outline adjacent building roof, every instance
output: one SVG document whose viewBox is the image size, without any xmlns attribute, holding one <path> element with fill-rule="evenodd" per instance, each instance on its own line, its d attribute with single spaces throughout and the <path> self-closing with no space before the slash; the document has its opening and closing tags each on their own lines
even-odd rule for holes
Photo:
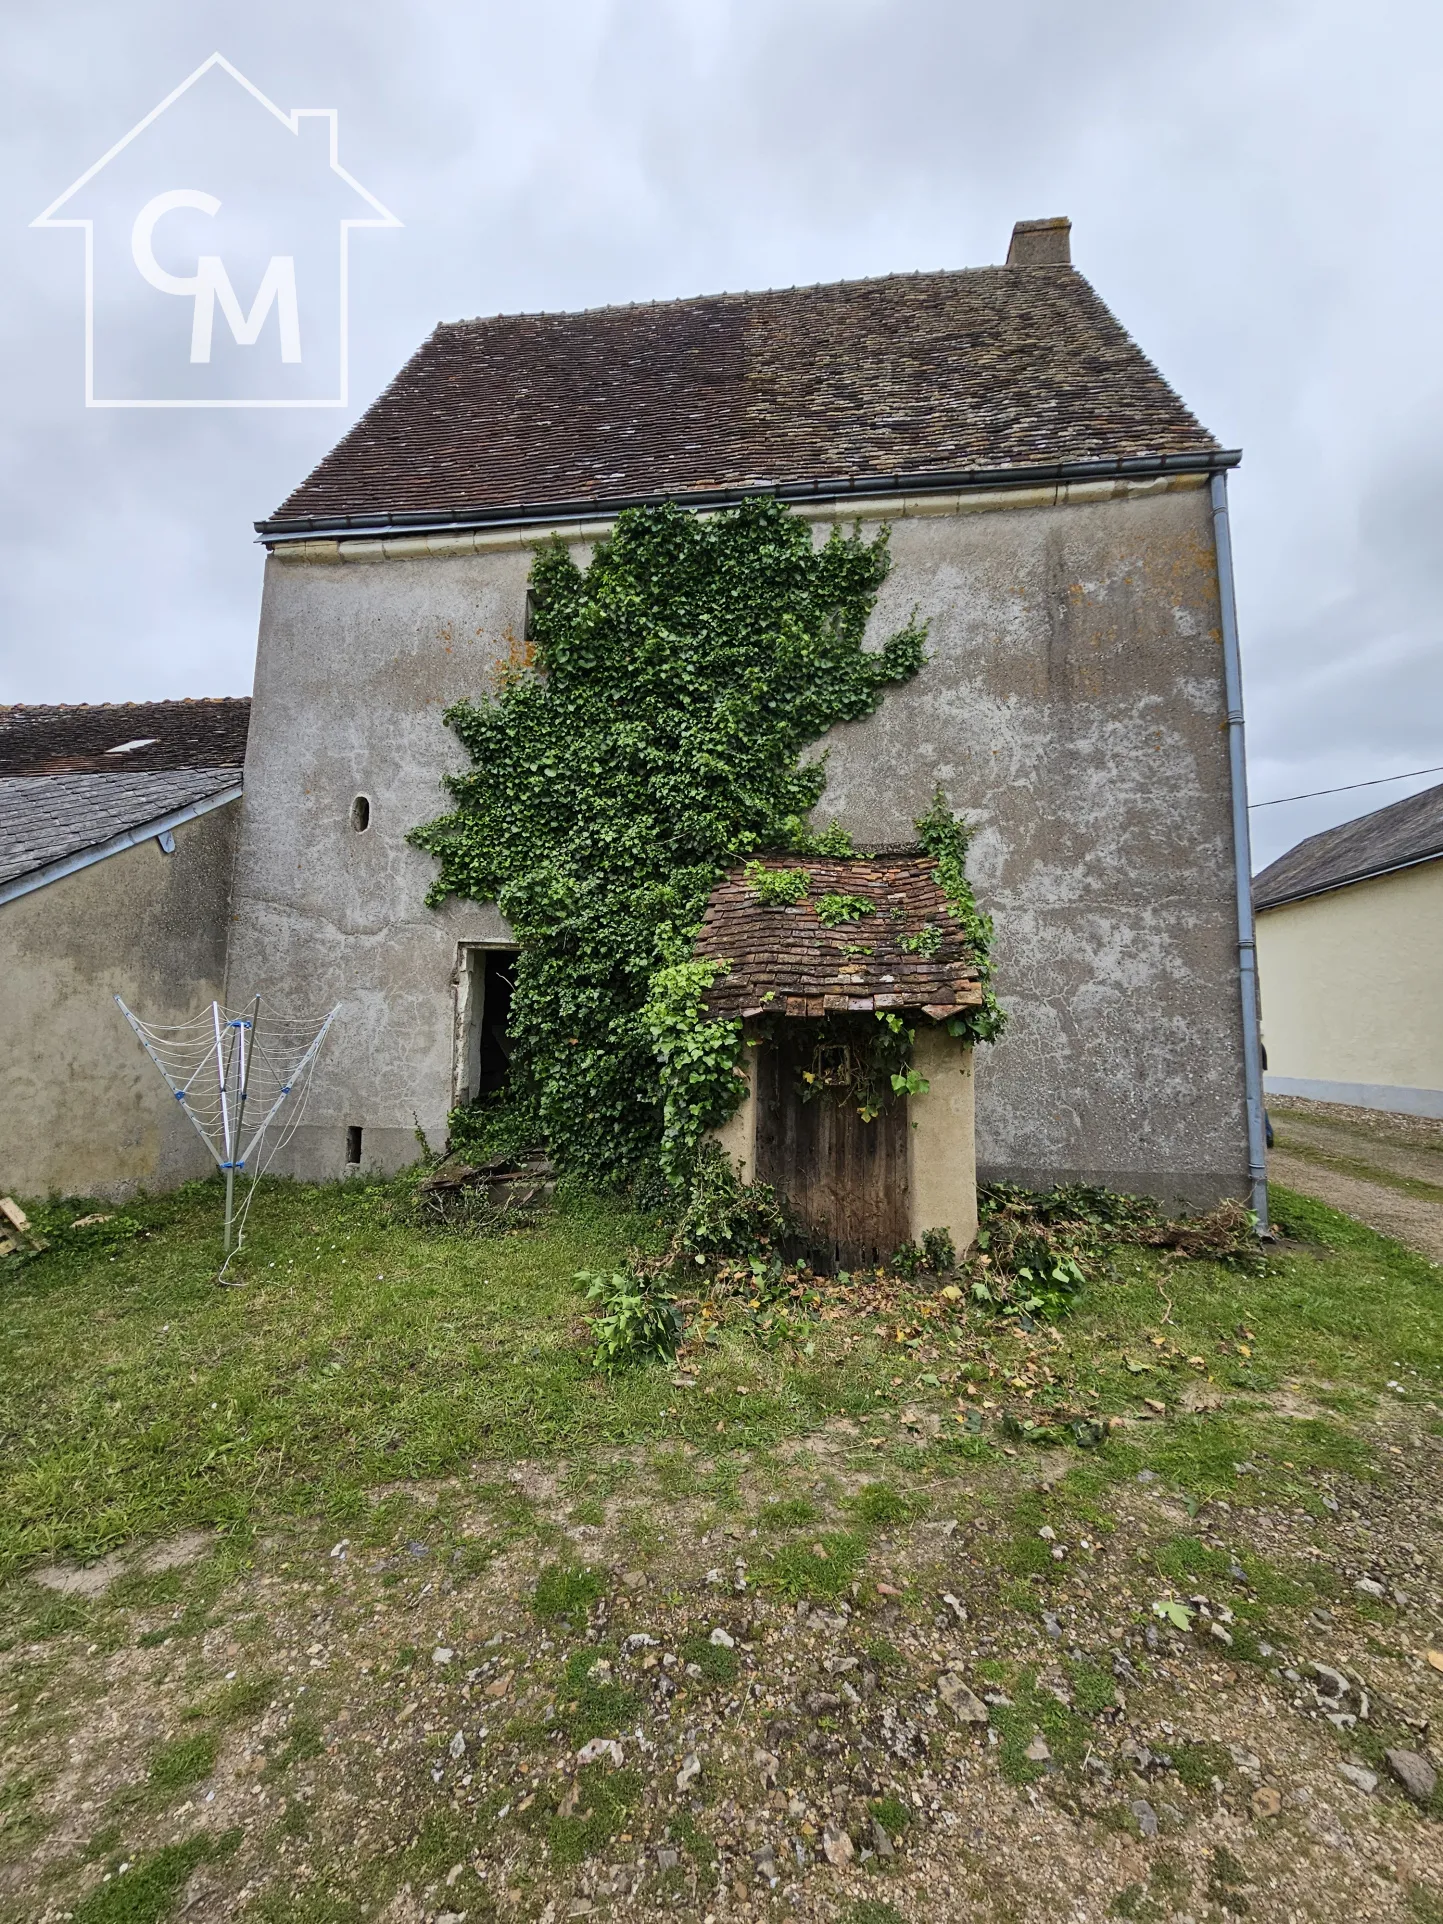
<svg viewBox="0 0 1443 1924">
<path fill-rule="evenodd" d="M 240 795 L 250 702 L 240 699 L 93 706 L 12 706 L 0 708 L 0 902 L 26 892 Z"/>
<path fill-rule="evenodd" d="M 1359 818 L 1308 838 L 1267 867 L 1253 880 L 1254 909 L 1265 910 L 1443 856 L 1443 783 Z"/>
<path fill-rule="evenodd" d="M 47 775 L 62 773 L 173 770 L 201 767 L 239 767 L 244 760 L 251 703 L 248 697 L 88 705 L 0 705 L 0 777 Z"/>
<path fill-rule="evenodd" d="M 983 994 L 974 958 L 937 882 L 934 859 L 922 853 L 841 859 L 778 856 L 766 859 L 767 869 L 806 869 L 809 878 L 807 898 L 795 904 L 764 905 L 739 866 L 713 889 L 695 947 L 695 957 L 731 963 L 706 995 L 708 1010 L 717 1016 L 751 1016 L 769 1012 L 797 1017 L 880 1010 L 920 1010 L 938 1019 L 981 1004 Z M 861 897 L 873 905 L 873 911 L 832 927 L 819 920 L 818 905 L 827 894 Z M 902 946 L 909 937 L 934 953 L 916 953 Z"/>
<path fill-rule="evenodd" d="M 502 316 L 440 325 L 380 397 L 260 531 L 265 534 L 450 524 L 609 511 L 629 503 L 667 498 L 722 499 L 757 492 L 829 494 L 913 485 L 957 485 L 1104 465 L 1207 467 L 1231 463 L 1082 277 L 1065 263 L 922 273 L 759 293 L 738 293 L 573 313 Z"/>
</svg>

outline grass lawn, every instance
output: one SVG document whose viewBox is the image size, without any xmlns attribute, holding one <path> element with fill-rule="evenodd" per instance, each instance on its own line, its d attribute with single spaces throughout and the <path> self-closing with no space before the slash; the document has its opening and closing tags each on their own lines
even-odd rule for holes
<svg viewBox="0 0 1443 1924">
<path fill-rule="evenodd" d="M 631 1370 L 608 1382 L 590 1367 L 577 1271 L 609 1266 L 659 1227 L 590 1194 L 565 1195 L 540 1229 L 480 1240 L 419 1231 L 409 1220 L 405 1184 L 269 1187 L 253 1216 L 239 1290 L 215 1288 L 217 1185 L 198 1184 L 78 1234 L 0 1283 L 0 1405 L 5 1449 L 0 1474 L 0 1574 L 48 1557 L 84 1558 L 185 1525 L 216 1526 L 242 1540 L 266 1515 L 298 1509 L 353 1521 L 375 1484 L 443 1475 L 478 1459 L 585 1460 L 625 1444 L 681 1439 L 713 1451 L 754 1447 L 903 1400 L 955 1416 L 956 1390 L 974 1364 L 1003 1396 L 1027 1358 L 1040 1359 L 1030 1414 L 1067 1401 L 1109 1415 L 1153 1416 L 1204 1373 L 1234 1392 L 1274 1392 L 1288 1377 L 1326 1381 L 1344 1404 L 1403 1375 L 1443 1382 L 1443 1273 L 1302 1198 L 1278 1197 L 1279 1221 L 1305 1244 L 1273 1258 L 1265 1277 L 1123 1249 L 1114 1279 L 1093 1289 L 1061 1328 L 1028 1338 L 973 1314 L 891 1325 L 821 1320 L 769 1349 L 754 1339 L 743 1313 L 700 1351 L 698 1387 L 679 1394 L 662 1368 Z M 1258 1494 L 1288 1489 L 1287 1466 L 1273 1461 L 1271 1411 L 1262 1408 L 1219 1422 L 1158 1425 L 1105 1453 L 1121 1474 L 1152 1465 L 1200 1495 L 1235 1490 L 1234 1461 L 1252 1436 L 1267 1466 L 1251 1486 Z M 1359 1460 L 1345 1426 L 1287 1423 L 1297 1487 L 1311 1465 Z"/>
<path fill-rule="evenodd" d="M 678 1360 L 604 1379 L 591 1368 L 578 1271 L 604 1268 L 664 1230 L 607 1199 L 565 1188 L 538 1227 L 484 1239 L 419 1229 L 403 1183 L 265 1187 L 254 1209 L 239 1289 L 216 1288 L 218 1187 L 200 1184 L 74 1231 L 65 1222 L 104 1207 L 34 1210 L 56 1246 L 0 1279 L 0 1917 L 150 1920 L 221 1917 L 418 1920 L 443 1914 L 560 1919 L 574 1902 L 694 1913 L 787 1903 L 787 1916 L 1026 1917 L 1067 1899 L 1156 1917 L 1183 1863 L 1196 1915 L 1224 1915 L 1242 1888 L 1211 1845 L 1303 1875 L 1311 1818 L 1261 1831 L 1250 1801 L 1264 1738 L 1229 1735 L 1232 1697 L 1291 1692 L 1305 1657 L 1374 1664 L 1372 1724 L 1333 1725 L 1304 1703 L 1282 1770 L 1307 1783 L 1348 1755 L 1374 1769 L 1432 1689 L 1420 1652 L 1443 1617 L 1436 1547 L 1413 1519 L 1442 1496 L 1443 1271 L 1315 1203 L 1274 1193 L 1284 1237 L 1261 1275 L 1126 1247 L 1061 1325 L 1020 1331 L 919 1287 L 864 1315 L 844 1298 L 789 1322 L 736 1302 Z M 1309 1916 L 1428 1917 L 1443 1859 L 1400 1793 L 1378 1797 L 1394 1874 L 1382 1898 L 1336 1913 L 1324 1878 Z M 27 1573 L 187 1532 L 214 1532 L 185 1569 L 132 1568 L 95 1595 L 55 1595 Z M 997 1822 L 995 1909 L 976 1913 L 945 1812 L 964 1781 Z M 934 1686 L 950 1664 L 995 1698 L 988 1726 L 954 1730 Z M 1031 1791 L 1057 1829 L 1046 1879 L 1015 1850 L 1016 1800 Z M 1145 1723 L 1172 1788 L 1118 1750 Z M 628 1745 L 624 1769 L 583 1750 L 614 1733 Z M 695 1788 L 674 1783 L 690 1749 L 707 1757 Z M 576 1797 L 529 1792 L 565 1766 Z M 1378 1568 L 1377 1597 L 1350 1574 Z"/>
</svg>

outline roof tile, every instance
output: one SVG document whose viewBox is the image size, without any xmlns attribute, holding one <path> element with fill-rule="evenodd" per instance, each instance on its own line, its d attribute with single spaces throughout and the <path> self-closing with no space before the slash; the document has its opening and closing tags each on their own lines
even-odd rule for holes
<svg viewBox="0 0 1443 1924">
<path fill-rule="evenodd" d="M 1216 452 L 1217 446 L 1076 270 L 1051 265 L 976 268 L 557 314 L 504 316 L 442 324 L 261 532 L 494 517 L 549 508 L 604 510 L 620 502 L 834 481 L 848 482 Z"/>
<path fill-rule="evenodd" d="M 693 953 L 700 959 L 728 960 L 731 968 L 707 991 L 707 1007 L 714 1016 L 742 1016 L 770 1009 L 791 1017 L 818 1017 L 831 1012 L 868 1012 L 887 1008 L 922 1009 L 938 1019 L 982 1003 L 983 993 L 976 960 L 935 876 L 935 860 L 928 855 L 834 858 L 775 856 L 766 859 L 768 869 L 805 868 L 809 876 L 809 895 L 799 903 L 777 906 L 761 903 L 739 866 L 713 889 Z M 830 928 L 818 919 L 817 904 L 828 893 L 858 896 L 874 904 L 872 912 Z M 900 944 L 929 928 L 937 932 L 935 955 L 912 954 Z"/>
<path fill-rule="evenodd" d="M 111 773 L 239 766 L 244 760 L 251 703 L 247 697 L 95 705 L 0 705 L 0 777 L 86 772 Z M 140 744 L 122 755 L 109 752 L 130 744 Z"/>
<path fill-rule="evenodd" d="M 0 777 L 0 885 L 105 843 L 116 837 L 239 784 L 241 771 L 234 765 L 214 768 Z"/>
<path fill-rule="evenodd" d="M 1305 840 L 1258 873 L 1253 882 L 1254 909 L 1262 910 L 1367 879 L 1378 874 L 1443 855 L 1443 783 Z"/>
</svg>

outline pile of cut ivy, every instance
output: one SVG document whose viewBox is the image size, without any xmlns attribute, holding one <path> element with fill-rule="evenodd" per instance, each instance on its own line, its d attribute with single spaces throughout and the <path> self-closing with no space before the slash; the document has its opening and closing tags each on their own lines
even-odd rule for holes
<svg viewBox="0 0 1443 1924">
<path fill-rule="evenodd" d="M 1015 1320 L 1024 1330 L 1065 1315 L 1082 1289 L 1116 1277 L 1115 1254 L 1129 1244 L 1258 1271 L 1265 1266 L 1253 1215 L 1240 1200 L 1226 1200 L 1202 1216 L 1171 1218 L 1156 1201 L 1074 1182 L 1041 1193 L 1001 1182 L 978 1188 L 979 1230 L 973 1247 L 959 1254 L 946 1229 L 930 1229 L 874 1269 L 824 1275 L 808 1259 L 806 1226 L 793 1220 L 782 1199 L 765 1183 L 742 1185 L 715 1146 L 697 1158 L 690 1198 L 663 1253 L 632 1252 L 622 1269 L 579 1276 L 592 1304 L 593 1364 L 607 1373 L 654 1358 L 673 1357 L 686 1343 L 701 1342 L 727 1324 L 768 1345 L 815 1338 L 818 1316 L 875 1320 L 919 1317 L 935 1326 L 972 1315 Z"/>
<path fill-rule="evenodd" d="M 583 569 L 560 542 L 540 550 L 531 575 L 535 665 L 506 675 L 492 700 L 456 704 L 445 716 L 471 755 L 469 770 L 446 778 L 453 808 L 411 836 L 441 864 L 428 902 L 458 895 L 498 904 L 519 942 L 510 1087 L 499 1104 L 452 1115 L 452 1147 L 474 1155 L 544 1142 L 558 1165 L 598 1179 L 690 1186 L 699 1143 L 741 1100 L 740 1024 L 707 1019 L 704 996 L 722 964 L 691 959 L 709 890 L 739 860 L 765 852 L 851 853 L 842 830 L 813 835 L 806 820 L 824 793 L 825 765 L 801 757 L 833 725 L 872 714 L 887 688 L 915 676 L 924 661 L 924 628 L 913 619 L 873 651 L 862 640 L 889 563 L 885 530 L 870 542 L 837 531 L 817 548 L 808 523 L 771 500 L 755 499 L 705 519 L 672 504 L 626 511 Z M 978 912 L 965 876 L 966 832 L 941 800 L 918 827 L 986 982 L 990 922 Z M 974 1040 L 996 1035 L 1003 1019 L 992 994 L 969 1018 Z"/>
</svg>

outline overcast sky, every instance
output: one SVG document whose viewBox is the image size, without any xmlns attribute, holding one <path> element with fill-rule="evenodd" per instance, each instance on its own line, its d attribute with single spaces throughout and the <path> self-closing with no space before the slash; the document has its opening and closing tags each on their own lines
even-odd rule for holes
<svg viewBox="0 0 1443 1924">
<path fill-rule="evenodd" d="M 1161 0 L 1009 0 L 540 0 L 438 4 L 71 5 L 4 2 L 0 355 L 0 701 L 100 701 L 249 691 L 262 564 L 250 524 L 280 501 L 439 319 L 1000 262 L 1015 218 L 1070 214 L 1075 261 L 1209 428 L 1246 457 L 1231 485 L 1255 800 L 1442 763 L 1443 383 L 1439 359 L 1443 10 L 1425 0 L 1216 0 L 1204 10 Z M 79 231 L 32 231 L 28 222 L 215 50 L 281 107 L 337 107 L 341 161 L 404 225 L 352 236 L 350 410 L 98 410 L 83 406 L 83 245 Z M 1437 777 L 1253 814 L 1258 865 L 1306 834 L 1441 779 Z"/>
</svg>

